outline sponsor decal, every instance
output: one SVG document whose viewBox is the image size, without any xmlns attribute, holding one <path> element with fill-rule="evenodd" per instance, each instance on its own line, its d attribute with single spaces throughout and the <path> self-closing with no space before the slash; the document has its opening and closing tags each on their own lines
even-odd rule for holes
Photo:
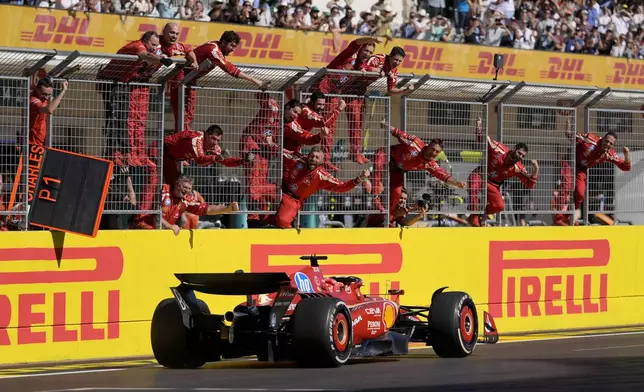
<svg viewBox="0 0 644 392">
<path fill-rule="evenodd" d="M 381 313 L 381 309 L 379 308 L 365 308 L 364 310 L 367 315 L 380 315 Z"/>
<path fill-rule="evenodd" d="M 379 321 L 368 321 L 367 324 L 367 328 L 368 330 L 375 329 L 380 329 L 381 327 L 381 322 Z"/>
<path fill-rule="evenodd" d="M 56 16 L 49 14 L 37 14 L 34 19 L 35 30 L 20 31 L 20 41 L 24 42 L 46 44 L 57 44 L 72 45 L 79 48 L 86 47 L 104 47 L 105 40 L 103 37 L 91 36 L 87 34 L 90 23 L 90 18 L 82 19 L 69 16 Z"/>
<path fill-rule="evenodd" d="M 294 276 L 295 283 L 301 293 L 312 293 L 314 292 L 313 287 L 310 280 L 309 280 L 308 276 L 303 273 L 299 272 L 297 272 Z"/>
<path fill-rule="evenodd" d="M 399 243 L 381 243 L 377 244 L 281 244 L 275 245 L 251 244 L 251 272 L 284 272 L 291 274 L 301 270 L 305 265 L 299 260 L 299 256 L 310 254 L 327 255 L 329 259 L 323 266 L 324 274 L 328 276 L 337 275 L 354 275 L 376 274 L 369 285 L 369 295 L 375 295 L 380 293 L 380 284 L 377 280 L 377 274 L 397 274 L 402 268 L 402 249 Z M 357 263 L 345 264 L 333 264 L 333 255 L 351 256 L 351 260 L 355 259 Z M 293 257 L 293 264 L 286 265 L 282 263 L 274 265 L 270 263 L 271 258 L 283 257 L 288 256 Z M 380 263 L 360 263 L 361 259 L 375 255 L 380 258 Z M 391 289 L 396 290 L 400 289 L 400 281 L 394 281 L 387 280 L 386 285 Z M 398 302 L 398 295 L 391 297 L 392 301 Z"/>
<path fill-rule="evenodd" d="M 359 316 L 353 320 L 352 323 L 352 327 L 354 327 L 359 324 L 362 320 L 362 318 L 363 317 Z"/>
<path fill-rule="evenodd" d="M 550 56 L 548 60 L 548 70 L 540 71 L 540 79 L 563 81 L 568 80 L 583 81 L 588 82 L 592 81 L 592 74 L 583 72 L 584 70 L 584 59 L 579 59 L 554 57 Z"/>
<path fill-rule="evenodd" d="M 0 346 L 35 344 L 51 342 L 71 342 L 95 340 L 118 339 L 120 335 L 119 323 L 120 317 L 120 291 L 116 289 L 91 289 L 96 282 L 105 282 L 118 281 L 122 275 L 124 263 L 123 255 L 120 247 L 101 247 L 89 248 L 67 247 L 63 249 L 45 248 L 16 248 L 0 249 L 0 267 L 11 267 L 11 272 L 0 272 Z M 48 261 L 62 265 L 73 260 L 91 265 L 94 269 L 70 269 L 42 270 L 27 266 Z M 13 298 L 3 294 L 1 289 L 11 285 L 25 285 L 22 293 Z M 96 309 L 100 309 L 101 317 L 106 316 L 106 327 L 100 328 L 95 325 Z M 80 316 L 80 324 L 68 322 L 70 317 Z M 47 285 L 47 292 L 42 291 L 43 284 Z M 41 328 L 49 325 L 54 326 L 50 329 Z M 25 265 L 24 271 L 19 269 L 20 265 Z M 33 290 L 28 287 L 35 286 Z"/>
<path fill-rule="evenodd" d="M 644 64 L 640 64 L 639 62 L 619 62 L 614 64 L 612 74 L 608 75 L 606 78 L 607 83 L 616 84 L 624 84 L 634 86 L 644 85 Z"/>
<path fill-rule="evenodd" d="M 608 311 L 607 301 L 608 275 L 606 270 L 610 257 L 610 244 L 608 240 L 554 241 L 491 241 L 489 251 L 489 309 L 493 317 L 531 317 L 557 315 L 569 315 L 604 312 Z M 556 257 L 545 258 L 539 257 L 543 251 Z M 523 257 L 514 258 L 510 256 L 511 252 L 518 252 Z M 580 250 L 584 257 L 569 257 L 580 254 Z M 589 252 L 593 254 L 589 257 L 585 256 Z"/>
</svg>

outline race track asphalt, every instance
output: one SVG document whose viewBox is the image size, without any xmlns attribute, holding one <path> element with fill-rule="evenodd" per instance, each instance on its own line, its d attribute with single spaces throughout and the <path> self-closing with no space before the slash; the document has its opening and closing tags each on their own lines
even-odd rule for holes
<svg viewBox="0 0 644 392">
<path fill-rule="evenodd" d="M 0 369 L 0 392 L 101 391 L 262 391 L 335 390 L 374 392 L 395 391 L 409 392 L 416 391 L 601 391 L 644 391 L 644 332 L 629 333 L 544 340 L 520 341 L 478 346 L 474 354 L 466 359 L 439 359 L 430 348 L 415 349 L 406 357 L 354 360 L 350 364 L 334 369 L 303 369 L 289 363 L 270 364 L 249 360 L 227 361 L 209 364 L 199 370 L 170 370 L 162 368 L 152 360 L 90 365 L 83 367 L 53 367 L 28 371 L 24 369 Z"/>
</svg>

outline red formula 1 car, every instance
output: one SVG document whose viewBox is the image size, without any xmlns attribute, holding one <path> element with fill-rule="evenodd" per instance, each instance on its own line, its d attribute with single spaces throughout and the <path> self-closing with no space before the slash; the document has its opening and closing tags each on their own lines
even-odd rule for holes
<svg viewBox="0 0 644 392">
<path fill-rule="evenodd" d="M 484 336 L 479 340 L 479 320 L 475 303 L 469 295 L 463 292 L 444 292 L 446 287 L 436 290 L 432 296 L 430 306 L 402 306 L 386 298 L 361 294 L 362 279 L 352 276 L 324 278 L 317 260 L 327 260 L 326 256 L 302 256 L 302 260 L 310 260 L 310 265 L 289 276 L 285 273 L 251 273 L 175 274 L 182 284 L 171 289 L 175 297 L 161 301 L 154 312 L 151 328 L 151 342 L 155 357 L 161 365 L 171 368 L 195 368 L 220 359 L 256 355 L 259 361 L 294 360 L 303 365 L 326 367 L 343 365 L 351 356 L 360 357 L 408 354 L 409 342 L 422 342 L 429 346 L 441 357 L 468 357 L 479 343 L 497 343 L 498 336 L 492 316 L 484 312 Z M 195 291 L 208 294 L 231 295 L 246 295 L 248 300 L 223 315 L 211 315 L 207 305 L 196 297 Z M 388 295 L 403 295 L 403 290 L 389 290 Z M 259 295 L 255 301 L 251 295 Z"/>
</svg>

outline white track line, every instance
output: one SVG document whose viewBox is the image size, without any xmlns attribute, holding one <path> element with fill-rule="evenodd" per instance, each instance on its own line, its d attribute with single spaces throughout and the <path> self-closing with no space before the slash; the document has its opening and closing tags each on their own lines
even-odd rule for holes
<svg viewBox="0 0 644 392">
<path fill-rule="evenodd" d="M 582 351 L 586 351 L 607 350 L 623 348 L 642 347 L 644 347 L 644 344 L 639 344 L 635 345 L 631 345 L 615 346 L 599 347 L 593 348 L 589 348 L 572 350 L 577 352 Z"/>
<path fill-rule="evenodd" d="M 86 388 L 65 389 L 38 391 L 41 392 L 73 392 L 106 391 L 175 391 L 179 390 L 184 391 L 192 391 L 197 392 L 201 391 L 226 392 L 270 392 L 274 391 L 293 392 L 315 392 L 338 391 L 342 391 L 335 389 L 277 389 L 255 388 L 178 388 L 157 388 L 153 387 L 149 388 L 117 388 L 98 387 L 96 388 L 88 387 Z"/>
<path fill-rule="evenodd" d="M 627 332 L 604 334 L 565 336 L 548 338 L 528 339 L 520 340 L 500 341 L 496 344 L 524 343 L 570 339 L 608 337 L 634 335 L 644 334 L 644 331 L 638 331 L 634 332 Z M 4 379 L 11 379 L 31 377 L 38 377 L 64 375 L 69 375 L 104 372 L 114 371 L 131 370 L 138 369 L 141 367 L 127 367 L 125 368 L 117 368 L 73 371 L 43 373 L 0 376 L 0 382 Z M 273 391 L 269 389 L 205 389 L 191 389 L 195 391 Z M 100 389 L 95 388 L 93 389 L 83 389 L 47 391 L 39 391 L 42 392 L 56 392 L 79 391 L 106 390 L 120 390 L 117 388 L 110 388 Z M 124 391 L 130 390 L 134 391 L 138 390 L 142 391 L 147 390 L 153 391 L 174 390 L 176 389 L 126 389 L 121 389 Z M 329 390 L 301 389 L 297 390 L 293 389 L 292 391 L 327 391 Z M 410 347 L 409 350 L 427 349 L 427 346 L 420 346 L 418 347 Z M 247 360 L 256 360 L 256 358 L 248 358 Z M 154 367 L 161 367 L 160 364 Z"/>
</svg>

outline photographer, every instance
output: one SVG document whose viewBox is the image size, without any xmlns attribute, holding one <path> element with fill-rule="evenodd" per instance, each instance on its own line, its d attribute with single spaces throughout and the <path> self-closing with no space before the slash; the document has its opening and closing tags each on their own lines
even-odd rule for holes
<svg viewBox="0 0 644 392">
<path fill-rule="evenodd" d="M 397 227 L 412 226 L 424 217 L 429 209 L 429 204 L 424 200 L 419 200 L 416 205 L 409 207 L 407 206 L 408 192 L 405 188 L 402 188 L 402 192 L 398 202 L 390 212 L 391 219 L 388 227 Z M 384 225 L 385 214 L 373 214 L 368 216 L 366 224 L 367 227 L 383 227 Z M 378 195 L 374 200 L 374 206 L 384 212 L 384 207 Z M 410 215 L 411 212 L 417 212 L 417 214 Z"/>
</svg>

